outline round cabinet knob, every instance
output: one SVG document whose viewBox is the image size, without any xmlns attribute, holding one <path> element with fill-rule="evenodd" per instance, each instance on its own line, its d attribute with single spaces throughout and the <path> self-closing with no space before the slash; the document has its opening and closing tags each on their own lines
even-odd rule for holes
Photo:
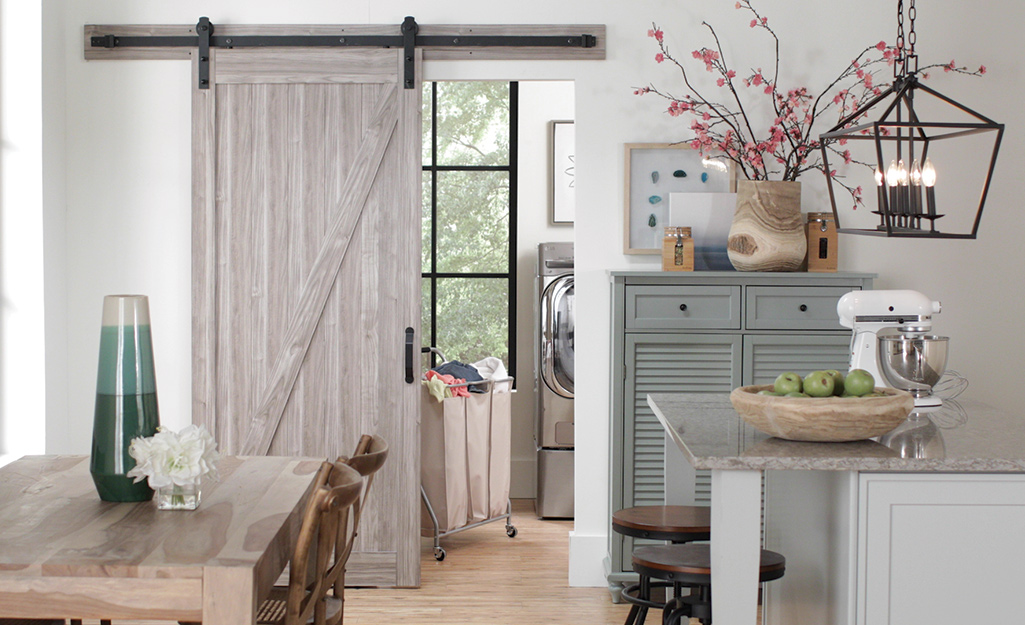
<svg viewBox="0 0 1025 625">
<path fill-rule="evenodd" d="M 682 311 L 686 311 L 687 309 L 687 305 L 685 304 L 680 304 L 679 309 Z"/>
<path fill-rule="evenodd" d="M 802 304 L 798 307 L 801 312 L 805 312 L 809 309 L 808 308 L 806 304 Z"/>
</svg>

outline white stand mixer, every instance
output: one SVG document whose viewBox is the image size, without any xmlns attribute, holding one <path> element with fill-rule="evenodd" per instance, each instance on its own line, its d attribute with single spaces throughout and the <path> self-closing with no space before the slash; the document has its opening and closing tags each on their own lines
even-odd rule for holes
<svg viewBox="0 0 1025 625">
<path fill-rule="evenodd" d="M 932 395 L 932 388 L 943 374 L 946 364 L 948 338 L 928 335 L 932 327 L 932 316 L 941 312 L 941 303 L 930 299 L 919 292 L 908 290 L 866 290 L 847 293 L 838 301 L 837 310 L 841 325 L 853 330 L 850 369 L 863 369 L 872 374 L 878 383 L 886 382 L 893 387 L 911 392 L 915 397 L 915 407 L 940 406 L 942 400 Z M 892 329 L 898 333 L 879 334 Z"/>
</svg>

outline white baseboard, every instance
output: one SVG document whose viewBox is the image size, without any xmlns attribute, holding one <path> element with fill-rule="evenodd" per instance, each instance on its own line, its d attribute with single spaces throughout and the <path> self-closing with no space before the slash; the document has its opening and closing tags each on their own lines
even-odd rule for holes
<svg viewBox="0 0 1025 625">
<path fill-rule="evenodd" d="M 603 560 L 606 556 L 608 551 L 607 542 L 609 538 L 605 535 L 582 535 L 572 530 L 569 534 L 569 586 L 574 587 L 607 587 L 608 583 L 605 576 Z"/>
</svg>

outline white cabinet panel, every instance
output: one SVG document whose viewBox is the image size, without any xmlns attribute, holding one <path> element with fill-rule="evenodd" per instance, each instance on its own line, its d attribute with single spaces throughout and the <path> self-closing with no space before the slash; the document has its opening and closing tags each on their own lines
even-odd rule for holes
<svg viewBox="0 0 1025 625">
<path fill-rule="evenodd" d="M 1001 623 L 1022 622 L 1025 606 L 1025 475 L 929 475 L 861 474 L 859 490 L 858 625 L 962 625 L 966 623 Z"/>
</svg>

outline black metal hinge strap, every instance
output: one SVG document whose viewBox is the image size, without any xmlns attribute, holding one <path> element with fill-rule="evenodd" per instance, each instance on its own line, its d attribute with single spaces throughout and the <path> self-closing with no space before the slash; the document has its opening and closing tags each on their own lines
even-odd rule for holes
<svg viewBox="0 0 1025 625">
<path fill-rule="evenodd" d="M 207 17 L 201 17 L 196 28 L 198 39 L 198 85 L 199 89 L 209 89 L 210 81 L 210 48 L 214 27 Z"/>
</svg>

